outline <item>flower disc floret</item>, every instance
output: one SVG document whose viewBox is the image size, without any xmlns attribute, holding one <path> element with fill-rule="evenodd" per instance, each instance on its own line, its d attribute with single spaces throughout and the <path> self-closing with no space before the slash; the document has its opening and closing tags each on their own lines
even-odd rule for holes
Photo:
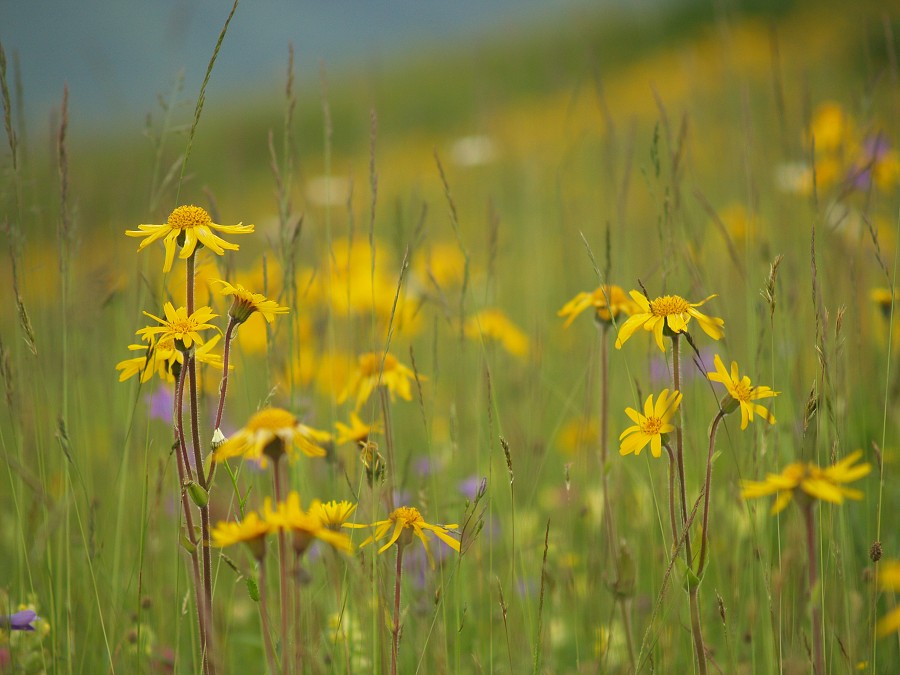
<svg viewBox="0 0 900 675">
<path fill-rule="evenodd" d="M 229 242 L 216 235 L 213 230 L 228 234 L 239 234 L 252 233 L 255 226 L 239 224 L 228 226 L 213 223 L 207 211 L 195 205 L 183 205 L 172 211 L 165 224 L 140 224 L 137 230 L 125 230 L 127 236 L 144 238 L 138 247 L 139 252 L 155 241 L 162 239 L 165 249 L 165 259 L 163 272 L 170 272 L 173 261 L 176 247 L 181 246 L 180 259 L 186 259 L 193 255 L 198 245 L 206 246 L 219 255 L 223 255 L 225 249 L 238 250 L 240 246 Z"/>
<path fill-rule="evenodd" d="M 697 303 L 691 303 L 677 295 L 667 295 L 658 297 L 652 301 L 636 290 L 629 293 L 639 308 L 620 326 L 615 346 L 618 349 L 640 328 L 653 333 L 658 347 L 661 351 L 665 351 L 663 337 L 666 332 L 670 335 L 686 332 L 688 323 L 692 318 L 696 319 L 703 331 L 712 338 L 717 340 L 724 336 L 724 321 L 720 318 L 708 316 L 696 309 L 717 295 L 711 295 Z"/>
</svg>

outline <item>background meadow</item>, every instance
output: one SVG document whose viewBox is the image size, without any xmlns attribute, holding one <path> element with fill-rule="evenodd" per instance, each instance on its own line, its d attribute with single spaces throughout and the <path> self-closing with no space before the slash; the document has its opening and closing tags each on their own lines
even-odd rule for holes
<svg viewBox="0 0 900 675">
<path fill-rule="evenodd" d="M 393 460 L 386 468 L 398 502 L 417 507 L 428 523 L 459 523 L 461 555 L 433 539 L 434 569 L 419 546 L 409 549 L 404 576 L 399 672 L 692 672 L 694 661 L 683 570 L 670 567 L 666 458 L 619 456 L 617 437 L 631 422 L 624 412 L 671 385 L 671 361 L 642 330 L 618 350 L 600 340 L 589 310 L 566 327 L 557 313 L 576 294 L 604 283 L 709 301 L 701 311 L 725 320 L 725 338 L 715 342 L 689 324 L 695 347 L 682 362 L 686 481 L 690 505 L 702 490 L 709 427 L 724 391 L 706 379 L 715 354 L 781 395 L 766 401 L 777 423 L 758 419 L 743 431 L 734 415 L 719 430 L 711 496 L 710 563 L 699 589 L 709 668 L 728 673 L 812 672 L 810 610 L 806 586 L 807 551 L 800 508 L 770 516 L 768 500 L 742 501 L 740 479 L 761 479 L 798 460 L 828 465 L 860 448 L 874 470 L 857 484 L 863 499 L 816 508 L 826 672 L 895 672 L 900 656 L 897 634 L 876 638 L 875 623 L 897 605 L 892 593 L 879 590 L 869 548 L 878 540 L 887 560 L 899 558 L 897 467 L 900 328 L 890 300 L 898 263 L 898 8 L 894 3 L 689 3 L 638 9 L 570 9 L 541 24 L 421 52 L 391 66 L 310 70 L 289 55 L 247 98 L 215 91 L 230 78 L 228 67 L 213 66 L 198 124 L 198 92 L 173 73 L 170 91 L 147 91 L 143 129 L 71 132 L 82 112 L 72 102 L 25 113 L 30 86 L 11 51 L 5 52 L 0 344 L 2 486 L 0 503 L 0 615 L 30 605 L 40 616 L 35 633 L 0 632 L 0 672 L 198 672 L 196 626 L 187 556 L 180 546 L 179 484 L 172 447 L 171 383 L 119 381 L 116 368 L 150 314 L 184 302 L 184 266 L 162 275 L 163 246 L 142 250 L 123 231 L 162 222 L 178 204 L 202 205 L 218 224 L 256 224 L 236 252 L 197 254 L 196 299 L 224 316 L 229 305 L 208 282 L 221 277 L 266 294 L 292 310 L 269 325 L 255 314 L 237 334 L 222 431 L 229 437 L 264 405 L 282 406 L 319 430 L 349 421 L 355 399 L 340 402 L 361 353 L 389 351 L 418 374 L 408 401 L 398 398 L 389 409 Z M 297 586 L 296 628 L 303 672 L 389 672 L 394 556 L 367 546 L 344 556 L 316 544 Z M 257 573 L 243 546 L 213 550 L 217 658 L 223 672 L 265 672 L 259 610 L 248 583 Z M 354 523 L 386 519 L 381 488 L 370 489 L 357 446 L 331 445 L 326 459 L 301 458 L 286 474 L 303 499 L 358 501 Z M 271 481 L 256 465 L 235 461 L 217 472 L 209 506 L 214 522 L 261 506 Z M 207 440 L 221 371 L 201 369 L 201 424 Z M 608 353 L 609 457 L 600 460 L 601 360 Z M 377 396 L 357 410 L 366 423 L 383 420 Z M 221 6 L 207 20 L 219 30 L 229 9 Z M 229 31 L 254 7 L 240 4 Z M 220 53 L 236 48 L 225 34 Z M 372 438 L 386 455 L 384 433 Z"/>
</svg>

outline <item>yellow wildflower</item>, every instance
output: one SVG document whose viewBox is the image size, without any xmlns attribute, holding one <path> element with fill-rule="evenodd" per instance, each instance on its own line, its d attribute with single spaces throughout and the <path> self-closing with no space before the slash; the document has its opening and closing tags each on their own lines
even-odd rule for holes
<svg viewBox="0 0 900 675">
<path fill-rule="evenodd" d="M 529 346 L 529 339 L 500 309 L 486 309 L 469 318 L 464 324 L 464 335 L 471 339 L 478 339 L 489 338 L 499 341 L 507 352 L 518 357 L 523 357 L 528 354 Z"/>
<path fill-rule="evenodd" d="M 341 445 L 352 442 L 353 444 L 365 443 L 370 435 L 377 433 L 381 431 L 381 425 L 376 421 L 369 425 L 364 423 L 355 412 L 351 412 L 351 423 L 349 426 L 340 422 L 336 422 L 335 426 L 337 433 L 335 440 L 335 445 Z"/>
<path fill-rule="evenodd" d="M 292 413 L 280 408 L 265 408 L 252 416 L 246 426 L 225 442 L 213 453 L 213 460 L 217 462 L 241 455 L 246 459 L 259 462 L 262 467 L 267 466 L 268 458 L 276 460 L 286 453 L 290 461 L 295 461 L 298 455 L 294 450 L 295 446 L 309 457 L 323 457 L 327 452 L 318 444 L 328 442 L 332 436 L 327 432 L 317 430 L 302 424 Z"/>
<path fill-rule="evenodd" d="M 557 312 L 558 317 L 567 317 L 563 327 L 568 327 L 580 313 L 590 307 L 594 307 L 596 320 L 609 323 L 623 315 L 628 316 L 640 310 L 637 304 L 617 285 L 604 284 L 591 292 L 580 292 Z"/>
<path fill-rule="evenodd" d="M 165 319 L 160 318 L 145 311 L 144 314 L 160 323 L 160 326 L 148 327 L 139 330 L 135 333 L 148 340 L 155 336 L 159 343 L 163 343 L 170 339 L 175 341 L 175 346 L 190 349 L 194 341 L 199 345 L 205 343 L 199 331 L 217 327 L 206 322 L 218 316 L 207 306 L 201 307 L 189 316 L 185 307 L 174 308 L 172 302 L 166 302 L 164 306 Z"/>
<path fill-rule="evenodd" d="M 675 426 L 670 423 L 682 399 L 682 394 L 675 390 L 670 397 L 668 389 L 663 389 L 654 405 L 652 393 L 645 401 L 643 414 L 629 407 L 624 411 L 635 424 L 623 431 L 619 438 L 620 442 L 620 454 L 624 456 L 633 453 L 638 456 L 645 446 L 650 442 L 652 455 L 657 458 L 661 456 L 662 442 L 662 436 L 675 430 Z"/>
<path fill-rule="evenodd" d="M 846 498 L 857 500 L 862 499 L 864 493 L 855 489 L 844 487 L 845 483 L 856 481 L 869 473 L 872 467 L 868 463 L 853 465 L 862 455 L 862 450 L 857 450 L 833 465 L 823 469 L 812 463 L 799 462 L 790 464 L 779 474 L 769 474 L 764 481 L 743 480 L 741 496 L 745 499 L 767 496 L 775 493 L 776 499 L 770 512 L 774 515 L 782 511 L 790 502 L 799 489 L 801 496 L 838 504 L 842 504 Z"/>
<path fill-rule="evenodd" d="M 127 348 L 132 351 L 145 351 L 144 355 L 121 361 L 115 366 L 120 372 L 118 381 L 122 382 L 140 373 L 140 383 L 147 383 L 155 373 L 162 379 L 169 382 L 174 382 L 175 378 L 173 370 L 176 363 L 183 366 L 184 362 L 183 353 L 177 349 L 173 339 L 157 342 L 151 339 L 151 343 L 132 344 Z M 219 369 L 223 369 L 223 355 L 210 353 L 222 336 L 216 335 L 195 350 L 194 357 L 197 362 L 207 364 Z M 228 370 L 232 370 L 234 366 L 230 365 Z"/>
<path fill-rule="evenodd" d="M 291 491 L 285 501 L 279 502 L 273 510 L 269 497 L 265 500 L 263 512 L 266 521 L 276 527 L 293 534 L 293 547 L 299 555 L 305 552 L 314 539 L 318 539 L 341 551 L 348 552 L 352 551 L 352 545 L 348 536 L 327 527 L 319 515 L 319 500 L 314 500 L 308 512 L 301 509 L 299 494 L 295 491 Z"/>
<path fill-rule="evenodd" d="M 670 335 L 686 332 L 688 323 L 692 317 L 696 319 L 705 333 L 714 339 L 719 340 L 724 334 L 722 319 L 705 315 L 696 309 L 717 295 L 711 295 L 697 303 L 690 303 L 679 295 L 667 295 L 658 297 L 651 302 L 641 293 L 633 289 L 629 294 L 640 308 L 621 325 L 615 345 L 618 350 L 638 328 L 653 332 L 657 345 L 661 351 L 665 351 L 663 340 L 664 330 L 668 330 Z"/>
<path fill-rule="evenodd" d="M 222 284 L 221 294 L 234 296 L 233 304 L 228 313 L 239 323 L 243 323 L 255 312 L 259 312 L 265 319 L 268 324 L 274 320 L 275 315 L 286 314 L 290 311 L 288 307 L 279 305 L 276 301 L 268 299 L 265 295 L 258 293 L 253 293 L 239 284 L 233 285 L 221 279 L 212 280 L 212 283 Z"/>
<path fill-rule="evenodd" d="M 265 551 L 265 536 L 277 530 L 275 525 L 263 519 L 255 512 L 248 512 L 241 522 L 220 521 L 211 531 L 212 545 L 219 547 L 224 547 L 239 543 L 246 543 L 256 559 L 261 559 Z"/>
<path fill-rule="evenodd" d="M 716 372 L 707 373 L 708 379 L 725 385 L 732 401 L 722 405 L 723 411 L 730 412 L 739 405 L 741 410 L 741 429 L 745 430 L 755 414 L 765 419 L 772 425 L 775 421 L 774 416 L 763 406 L 752 401 L 776 396 L 781 392 L 776 392 L 766 386 L 751 386 L 751 382 L 748 376 L 740 378 L 737 363 L 732 361 L 730 374 L 726 369 L 720 357 L 717 353 L 714 358 Z"/>
<path fill-rule="evenodd" d="M 213 230 L 229 234 L 253 233 L 254 225 L 241 225 L 223 226 L 212 222 L 209 214 L 202 208 L 191 204 L 177 207 L 169 216 L 167 223 L 162 225 L 142 224 L 138 226 L 139 230 L 125 230 L 127 236 L 144 238 L 138 247 L 139 252 L 151 243 L 162 238 L 165 248 L 165 259 L 163 272 L 169 272 L 173 263 L 176 246 L 181 246 L 180 259 L 188 259 L 194 252 L 198 243 L 206 246 L 219 255 L 224 255 L 224 249 L 238 250 L 239 246 L 226 241 L 215 234 Z"/>
<path fill-rule="evenodd" d="M 314 500 L 310 506 L 309 513 L 317 516 L 325 527 L 336 530 L 341 528 L 344 524 L 356 510 L 357 505 L 345 500 L 324 502 Z"/>
<path fill-rule="evenodd" d="M 358 361 L 358 367 L 353 373 L 350 381 L 338 399 L 338 403 L 342 403 L 352 395 L 356 396 L 356 409 L 359 410 L 378 385 L 387 387 L 393 401 L 395 395 L 406 400 L 412 400 L 410 382 L 414 379 L 415 375 L 412 370 L 402 364 L 390 353 L 383 354 L 370 352 L 359 356 Z M 425 377 L 419 376 L 420 381 Z"/>
<path fill-rule="evenodd" d="M 449 535 L 449 531 L 459 526 L 455 524 L 447 525 L 436 525 L 428 524 L 415 507 L 402 506 L 394 510 L 386 520 L 378 521 L 370 525 L 362 525 L 345 523 L 345 527 L 357 528 L 366 527 L 375 527 L 374 533 L 360 544 L 361 547 L 384 538 L 390 533 L 387 543 L 378 549 L 378 554 L 382 553 L 396 543 L 401 547 L 411 543 L 413 534 L 420 539 L 433 566 L 434 562 L 425 534 L 426 530 L 431 532 L 455 551 L 460 552 L 460 542 Z"/>
</svg>

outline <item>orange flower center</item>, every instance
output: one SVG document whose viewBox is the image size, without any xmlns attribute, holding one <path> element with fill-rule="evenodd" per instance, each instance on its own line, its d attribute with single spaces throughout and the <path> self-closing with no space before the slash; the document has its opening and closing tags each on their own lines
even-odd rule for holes
<svg viewBox="0 0 900 675">
<path fill-rule="evenodd" d="M 649 417 L 643 419 L 641 426 L 641 431 L 645 434 L 651 436 L 659 434 L 663 423 L 661 419 L 656 417 Z"/>
<path fill-rule="evenodd" d="M 680 296 L 674 295 L 666 295 L 657 298 L 650 303 L 650 311 L 654 316 L 663 317 L 681 314 L 687 311 L 690 306 L 688 302 Z"/>
<path fill-rule="evenodd" d="M 733 385 L 732 396 L 739 401 L 747 402 L 751 400 L 752 387 L 749 386 L 743 382 L 738 382 Z"/>
<path fill-rule="evenodd" d="M 168 216 L 168 226 L 176 230 L 181 230 L 203 226 L 208 226 L 211 222 L 211 218 L 207 212 L 202 208 L 194 205 L 179 206 Z"/>
<path fill-rule="evenodd" d="M 416 508 L 403 506 L 396 509 L 390 514 L 390 520 L 396 523 L 398 521 L 402 522 L 404 527 L 408 527 L 415 523 L 424 523 L 424 519 Z"/>
<path fill-rule="evenodd" d="M 275 431 L 282 429 L 294 427 L 298 424 L 295 416 L 288 411 L 278 408 L 269 408 L 261 411 L 252 416 L 247 425 L 247 429 L 254 431 L 264 430 Z"/>
</svg>

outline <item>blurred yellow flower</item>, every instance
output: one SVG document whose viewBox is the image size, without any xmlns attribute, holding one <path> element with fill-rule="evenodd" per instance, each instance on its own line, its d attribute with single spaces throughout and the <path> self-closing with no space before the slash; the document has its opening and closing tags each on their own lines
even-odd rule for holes
<svg viewBox="0 0 900 675">
<path fill-rule="evenodd" d="M 900 591 L 900 561 L 894 560 L 892 561 L 886 561 L 881 563 L 878 570 L 878 586 L 880 590 L 896 592 Z M 877 628 L 878 635 L 882 637 L 900 630 L 900 606 L 895 607 L 878 621 Z"/>
<path fill-rule="evenodd" d="M 351 412 L 351 422 L 349 426 L 340 422 L 335 422 L 335 426 L 337 433 L 335 440 L 335 445 L 342 445 L 348 443 L 352 443 L 357 444 L 366 442 L 370 435 L 381 431 L 381 425 L 376 421 L 370 425 L 363 422 L 356 412 Z"/>
<path fill-rule="evenodd" d="M 255 558 L 259 559 L 263 557 L 265 549 L 265 536 L 276 531 L 276 525 L 260 518 L 257 513 L 251 511 L 246 514 L 241 522 L 221 521 L 211 530 L 212 545 L 219 547 L 225 547 L 240 543 L 244 543 L 248 545 Z"/>
<path fill-rule="evenodd" d="M 298 457 L 294 446 L 310 457 L 320 457 L 326 454 L 320 443 L 327 443 L 331 438 L 331 434 L 303 425 L 292 413 L 280 408 L 265 408 L 252 416 L 245 426 L 213 452 L 213 460 L 217 462 L 241 455 L 246 459 L 259 462 L 260 466 L 266 467 L 269 459 L 278 459 L 283 454 L 287 454 L 290 461 L 295 461 Z"/>
<path fill-rule="evenodd" d="M 427 251 L 415 258 L 414 269 L 424 285 L 429 286 L 434 283 L 442 289 L 459 286 L 463 283 L 465 272 L 466 259 L 459 245 L 453 242 L 439 242 L 433 244 Z"/>
<path fill-rule="evenodd" d="M 593 307 L 595 311 L 595 318 L 600 321 L 610 322 L 614 319 L 618 319 L 621 315 L 629 316 L 641 309 L 619 286 L 603 284 L 592 292 L 580 292 L 557 312 L 558 317 L 567 317 L 563 327 L 568 327 L 578 315 L 588 308 Z"/>
<path fill-rule="evenodd" d="M 653 332 L 657 345 L 661 351 L 665 351 L 663 340 L 664 330 L 668 330 L 672 334 L 686 332 L 688 323 L 692 317 L 696 319 L 705 333 L 718 341 L 724 334 L 724 321 L 719 318 L 707 316 L 695 309 L 717 295 L 711 295 L 697 303 L 690 303 L 679 295 L 664 295 L 650 301 L 640 292 L 633 290 L 629 293 L 640 308 L 621 325 L 615 345 L 618 350 L 638 328 Z"/>
<path fill-rule="evenodd" d="M 816 152 L 830 153 L 837 152 L 853 141 L 855 134 L 854 123 L 852 119 L 838 103 L 831 101 L 827 101 L 819 105 L 815 111 L 810 126 L 810 135 L 815 143 Z"/>
<path fill-rule="evenodd" d="M 725 385 L 733 403 L 721 405 L 725 413 L 730 412 L 739 405 L 741 410 L 741 429 L 745 430 L 755 414 L 773 424 L 775 420 L 774 416 L 763 406 L 752 401 L 776 396 L 781 392 L 776 392 L 767 386 L 751 386 L 751 382 L 748 376 L 740 378 L 737 363 L 732 360 L 730 373 L 726 369 L 720 357 L 716 353 L 714 360 L 716 371 L 707 373 L 708 379 Z"/>
<path fill-rule="evenodd" d="M 383 354 L 370 352 L 359 356 L 357 369 L 353 372 L 349 383 L 338 398 L 338 403 L 342 403 L 352 396 L 356 397 L 356 410 L 359 410 L 368 399 L 377 386 L 385 386 L 394 400 L 395 395 L 407 400 L 411 400 L 410 382 L 416 378 L 412 370 L 402 364 L 390 353 Z M 424 376 L 419 376 L 419 380 L 425 380 Z"/>
<path fill-rule="evenodd" d="M 803 496 L 841 505 L 846 498 L 860 500 L 863 496 L 862 491 L 842 486 L 868 475 L 872 468 L 869 463 L 853 465 L 862 455 L 862 450 L 857 450 L 833 465 L 823 469 L 812 463 L 797 462 L 789 465 L 779 474 L 769 474 L 764 481 L 742 480 L 742 489 L 741 496 L 745 499 L 767 496 L 773 494 L 777 495 L 771 511 L 773 515 L 782 511 L 790 502 L 799 489 L 798 497 Z"/>
<path fill-rule="evenodd" d="M 222 285 L 221 291 L 222 295 L 230 295 L 234 296 L 233 304 L 228 313 L 232 317 L 240 323 L 244 322 L 255 312 L 260 313 L 269 324 L 274 320 L 275 315 L 286 314 L 290 311 L 288 307 L 279 305 L 274 301 L 259 293 L 253 293 L 239 284 L 233 285 L 221 279 L 216 279 L 211 282 Z"/>
<path fill-rule="evenodd" d="M 239 246 L 226 241 L 215 234 L 213 230 L 229 234 L 253 233 L 254 225 L 241 225 L 224 226 L 213 223 L 209 214 L 203 208 L 192 205 L 184 205 L 175 209 L 169 216 L 166 224 L 160 225 L 140 224 L 137 230 L 125 230 L 127 236 L 144 238 L 138 247 L 139 252 L 151 243 L 162 238 L 165 249 L 165 259 L 163 272 L 169 272 L 173 263 L 176 246 L 181 246 L 180 259 L 187 259 L 193 254 L 198 244 L 204 245 L 219 255 L 224 255 L 224 249 L 238 250 Z"/>
<path fill-rule="evenodd" d="M 402 506 L 394 510 L 386 520 L 378 521 L 370 525 L 344 523 L 344 527 L 358 528 L 369 527 L 375 527 L 374 533 L 360 544 L 360 548 L 390 535 L 388 540 L 378 551 L 379 555 L 396 543 L 400 546 L 404 546 L 412 542 L 413 534 L 420 539 L 433 566 L 434 562 L 425 532 L 430 531 L 455 551 L 460 552 L 460 542 L 449 535 L 449 531 L 459 526 L 455 524 L 447 525 L 436 525 L 428 524 L 415 507 Z"/>
<path fill-rule="evenodd" d="M 880 288 L 873 288 L 870 292 L 870 298 L 875 304 L 885 318 L 889 318 L 893 308 L 900 304 L 900 290 L 896 289 L 892 290 L 887 288 L 878 287 Z"/>
<path fill-rule="evenodd" d="M 566 455 L 573 455 L 587 447 L 596 446 L 599 441 L 599 429 L 596 419 L 592 418 L 577 417 L 564 422 L 557 435 L 557 444 Z"/>
<path fill-rule="evenodd" d="M 325 527 L 336 530 L 341 528 L 344 524 L 356 510 L 357 505 L 345 500 L 324 502 L 314 500 L 309 509 L 309 513 L 317 516 Z"/>
<path fill-rule="evenodd" d="M 159 343 L 163 343 L 168 340 L 174 340 L 176 347 L 182 345 L 189 350 L 194 342 L 201 345 L 205 342 L 198 331 L 214 328 L 218 329 L 214 325 L 206 322 L 218 316 L 207 306 L 201 307 L 189 316 L 185 307 L 174 308 L 172 302 L 166 302 L 164 306 L 165 319 L 157 317 L 145 311 L 143 313 L 161 324 L 160 326 L 148 327 L 139 330 L 135 333 L 148 340 L 156 336 Z"/>
<path fill-rule="evenodd" d="M 513 355 L 521 358 L 527 356 L 529 349 L 529 339 L 500 309 L 484 309 L 466 320 L 464 327 L 464 333 L 467 338 L 477 340 L 488 338 L 499 341 L 506 351 Z"/>
<path fill-rule="evenodd" d="M 623 431 L 619 438 L 620 442 L 620 455 L 627 455 L 633 453 L 638 456 L 643 448 L 650 442 L 652 455 L 657 458 L 661 456 L 662 442 L 662 436 L 675 430 L 675 426 L 670 423 L 681 402 L 682 394 L 677 391 L 672 392 L 670 397 L 668 389 L 663 389 L 654 405 L 652 393 L 645 401 L 643 414 L 629 407 L 624 411 L 635 424 Z"/>
<path fill-rule="evenodd" d="M 263 512 L 266 522 L 293 535 L 293 547 L 298 554 L 304 553 L 312 542 L 316 539 L 320 540 L 339 550 L 346 552 L 352 551 L 352 545 L 348 536 L 326 526 L 319 514 L 320 504 L 319 500 L 314 500 L 308 512 L 301 509 L 299 494 L 295 491 L 291 491 L 285 501 L 278 503 L 273 510 L 270 499 L 265 500 Z"/>
</svg>

